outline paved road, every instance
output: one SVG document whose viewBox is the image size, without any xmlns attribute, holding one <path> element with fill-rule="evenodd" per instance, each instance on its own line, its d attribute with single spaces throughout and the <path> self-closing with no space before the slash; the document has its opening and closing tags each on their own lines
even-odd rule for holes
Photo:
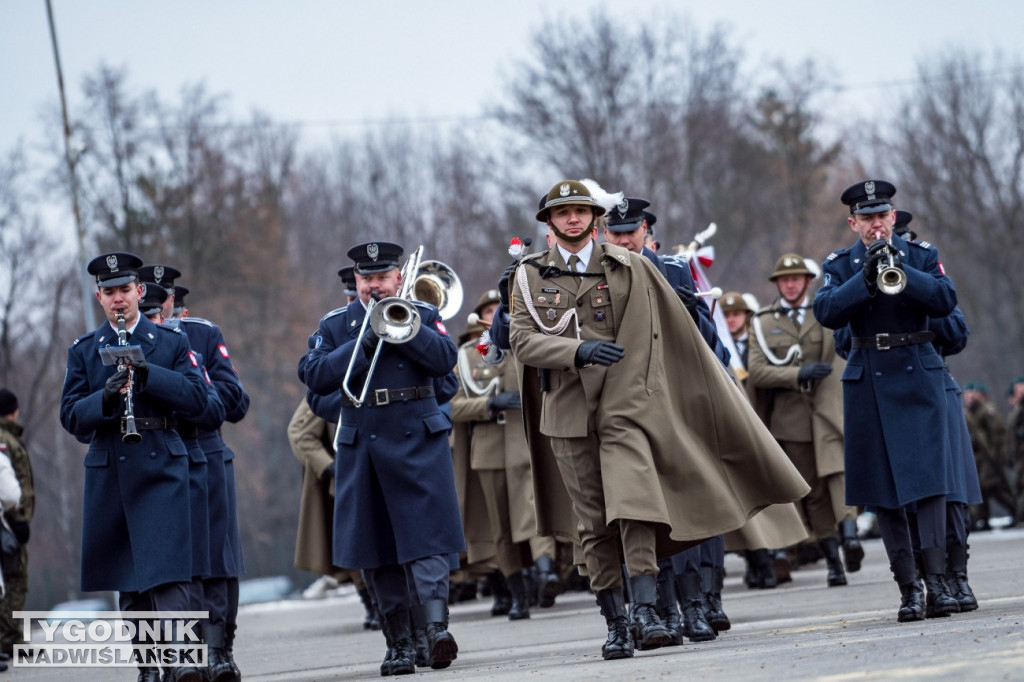
<svg viewBox="0 0 1024 682">
<path fill-rule="evenodd" d="M 450 627 L 460 646 L 460 656 L 449 670 L 418 672 L 436 680 L 672 680 L 680 678 L 718 680 L 1024 680 L 1024 530 L 1005 530 L 973 535 L 971 545 L 971 582 L 982 605 L 978 611 L 916 623 L 898 624 L 895 619 L 899 595 L 879 541 L 867 541 L 865 566 L 842 588 L 826 588 L 824 562 L 793 572 L 794 581 L 773 590 L 748 590 L 742 583 L 743 562 L 730 554 L 723 602 L 734 627 L 715 641 L 639 653 L 632 659 L 604 662 L 599 654 L 606 630 L 591 594 L 564 594 L 552 610 L 533 609 L 530 620 L 514 622 L 489 616 L 490 599 L 453 606 Z M 361 630 L 362 608 L 354 595 L 339 598 L 251 606 L 242 612 L 236 658 L 248 682 L 377 679 L 385 648 L 380 633 Z M 135 680 L 130 670 L 63 669 L 33 670 L 18 668 L 14 677 L 19 680 Z"/>
</svg>

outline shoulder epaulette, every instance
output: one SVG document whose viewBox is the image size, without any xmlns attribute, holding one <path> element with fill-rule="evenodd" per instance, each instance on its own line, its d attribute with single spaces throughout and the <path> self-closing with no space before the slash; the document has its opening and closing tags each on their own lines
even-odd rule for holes
<svg viewBox="0 0 1024 682">
<path fill-rule="evenodd" d="M 323 321 L 338 315 L 339 314 L 346 311 L 348 306 L 347 305 L 333 310 L 324 315 L 320 320 Z"/>
<path fill-rule="evenodd" d="M 840 255 L 846 252 L 848 250 L 844 249 L 842 250 L 834 251 L 827 256 L 825 260 L 830 261 L 834 260 Z"/>
<path fill-rule="evenodd" d="M 187 317 L 185 318 L 179 318 L 181 323 L 196 323 L 205 325 L 211 327 L 215 326 L 212 322 L 208 320 L 203 318 L 193 317 Z"/>
<path fill-rule="evenodd" d="M 910 244 L 926 249 L 934 249 L 933 245 L 926 241 L 911 241 Z"/>
<path fill-rule="evenodd" d="M 73 346 L 93 336 L 95 332 L 95 330 L 88 332 L 79 337 L 73 342 Z"/>
<path fill-rule="evenodd" d="M 411 300 L 410 302 L 417 306 L 432 309 L 437 310 L 436 306 L 427 302 L 418 300 Z"/>
</svg>

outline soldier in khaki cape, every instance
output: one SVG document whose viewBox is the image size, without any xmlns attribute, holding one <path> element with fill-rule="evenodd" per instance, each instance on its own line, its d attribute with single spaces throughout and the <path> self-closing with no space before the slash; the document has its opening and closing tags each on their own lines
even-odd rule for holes
<svg viewBox="0 0 1024 682">
<path fill-rule="evenodd" d="M 810 302 L 813 297 L 807 290 L 815 277 L 800 254 L 788 253 L 781 256 L 769 278 L 778 288 L 779 296 L 772 304 L 758 312 L 753 319 L 755 342 L 750 345 L 748 386 L 766 394 L 766 424 L 811 487 L 811 493 L 798 505 L 828 564 L 827 584 L 831 587 L 848 584 L 839 553 L 838 527 L 844 527 L 843 546 L 850 572 L 858 571 L 864 553 L 856 537 L 855 511 L 845 506 L 844 478 L 842 398 L 839 380 L 846 363 L 836 354 L 832 336 L 815 320 Z"/>
<path fill-rule="evenodd" d="M 483 323 L 477 329 L 460 347 L 458 370 L 460 390 L 451 401 L 453 423 L 470 425 L 470 466 L 481 484 L 497 564 L 511 594 L 511 602 L 507 616 L 512 620 L 529 618 L 528 586 L 523 573 L 524 563 L 532 558 L 537 571 L 539 604 L 543 609 L 553 606 L 555 597 L 565 589 L 555 570 L 556 543 L 554 537 L 537 535 L 529 457 L 522 421 L 521 401 L 514 359 L 507 355 L 496 365 L 486 365 L 475 348 L 479 335 L 490 322 L 499 302 L 497 289 L 484 292 L 473 311 Z M 522 543 L 527 543 L 529 551 L 528 557 Z"/>
<path fill-rule="evenodd" d="M 528 436 L 538 431 L 548 439 L 529 438 L 535 483 L 560 476 L 575 512 L 576 528 L 550 528 L 561 519 L 550 512 L 560 503 L 536 496 L 539 532 L 568 533 L 578 530 L 587 571 L 608 626 L 608 638 L 601 650 L 606 660 L 633 656 L 634 641 L 644 649 L 666 644 L 669 637 L 656 612 L 657 559 L 743 525 L 752 513 L 771 503 L 795 501 L 806 493 L 808 487 L 764 428 L 701 335 L 674 292 L 647 258 L 610 244 L 594 244 L 594 219 L 605 212 L 582 183 L 568 179 L 553 186 L 536 218 L 547 224 L 555 240 L 555 248 L 527 257 L 516 271 L 510 326 L 511 348 L 523 367 L 520 380 Z M 632 624 L 626 618 L 620 567 L 624 557 L 633 595 Z M 536 368 L 547 369 L 537 384 Z"/>
</svg>

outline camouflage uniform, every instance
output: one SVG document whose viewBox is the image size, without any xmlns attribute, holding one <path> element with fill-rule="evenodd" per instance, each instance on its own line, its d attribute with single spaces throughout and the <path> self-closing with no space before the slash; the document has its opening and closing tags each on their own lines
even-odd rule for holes
<svg viewBox="0 0 1024 682">
<path fill-rule="evenodd" d="M 12 616 L 13 611 L 23 610 L 28 589 L 27 562 L 27 538 L 18 527 L 27 528 L 27 524 L 31 522 L 34 511 L 34 493 L 32 472 L 28 454 L 21 440 L 23 429 L 21 425 L 5 417 L 0 417 L 0 451 L 9 457 L 22 491 L 22 498 L 18 507 L 4 511 L 4 515 L 22 541 L 21 554 L 18 571 L 5 574 L 6 591 L 0 611 L 0 650 L 10 653 L 15 643 L 22 641 L 20 622 L 15 622 Z"/>
<path fill-rule="evenodd" d="M 1015 495 L 1016 509 L 1015 519 L 1020 519 L 1024 511 L 1024 405 L 1019 403 L 1012 408 L 1008 420 L 1008 460 L 1007 464 L 1011 473 L 1011 481 L 1015 487 L 1013 491 Z"/>
<path fill-rule="evenodd" d="M 980 401 L 965 407 L 965 416 L 978 470 L 979 480 L 984 500 L 980 510 L 976 510 L 976 515 L 980 515 L 979 521 L 984 525 L 992 514 L 991 501 L 996 501 L 1015 517 L 1014 503 L 1006 468 L 1006 427 L 1001 416 L 989 401 Z"/>
</svg>

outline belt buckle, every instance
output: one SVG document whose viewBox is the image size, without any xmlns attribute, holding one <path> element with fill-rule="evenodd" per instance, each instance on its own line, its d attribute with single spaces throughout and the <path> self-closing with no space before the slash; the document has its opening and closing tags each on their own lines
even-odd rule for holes
<svg viewBox="0 0 1024 682">
<path fill-rule="evenodd" d="M 875 335 L 876 349 L 880 351 L 888 350 L 893 347 L 890 341 L 890 333 L 880 333 Z"/>
<path fill-rule="evenodd" d="M 379 406 L 388 405 L 390 402 L 389 393 L 388 389 L 374 389 L 374 399 L 375 405 Z"/>
</svg>

